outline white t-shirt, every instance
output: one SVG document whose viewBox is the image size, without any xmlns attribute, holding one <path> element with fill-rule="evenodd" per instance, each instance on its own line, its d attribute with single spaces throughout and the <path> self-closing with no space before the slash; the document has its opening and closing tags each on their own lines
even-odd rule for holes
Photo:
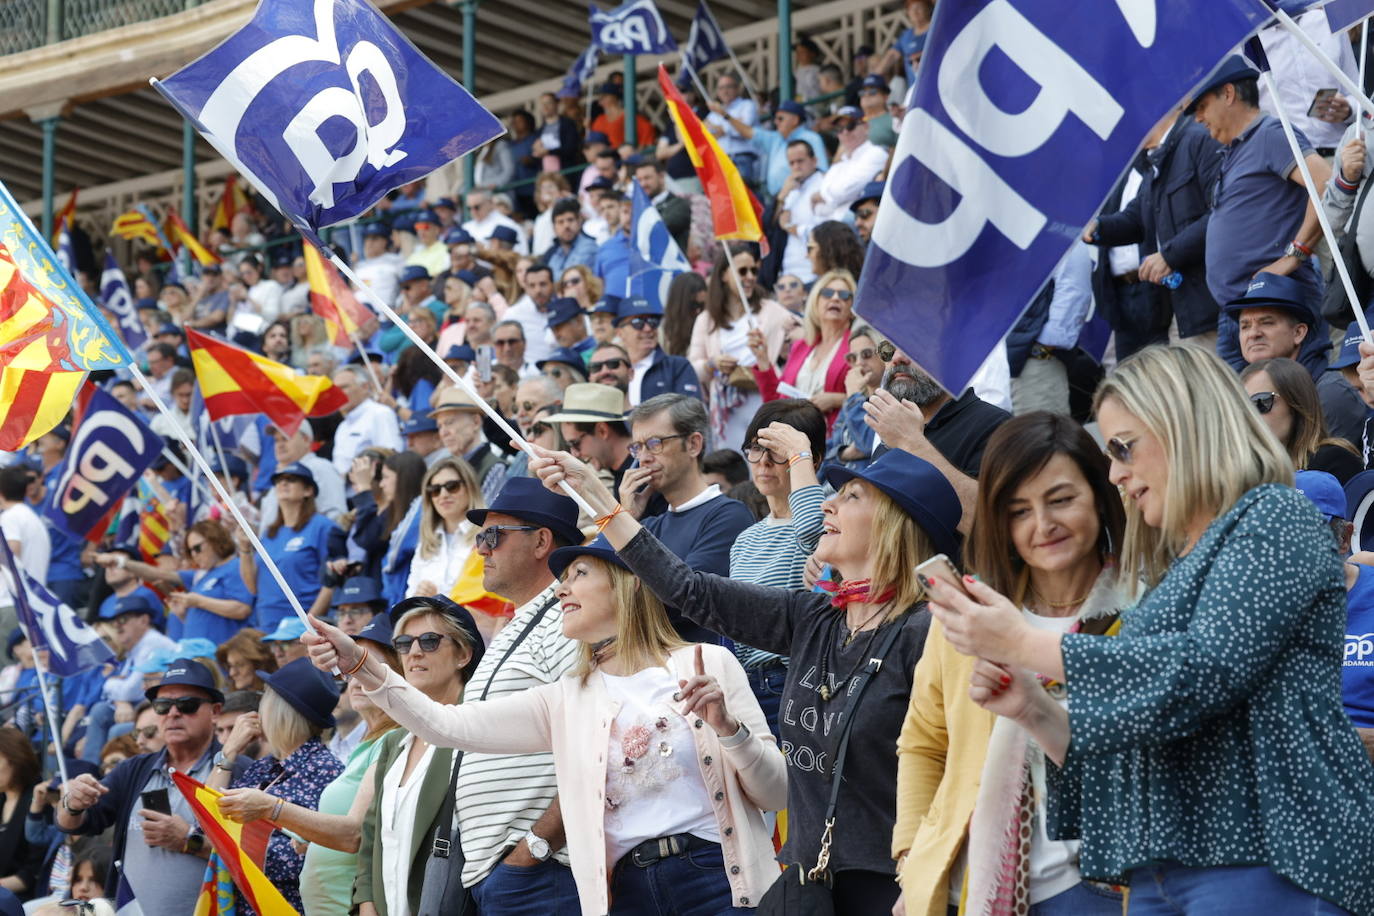
<svg viewBox="0 0 1374 916">
<path fill-rule="evenodd" d="M 401 780 L 414 736 L 408 734 L 401 742 L 398 755 L 385 775 L 379 807 L 380 833 L 377 844 L 382 858 L 383 896 L 389 914 L 393 916 L 410 916 L 407 888 L 412 864 L 409 853 L 416 821 L 421 815 L 417 810 L 420 788 L 434 755 L 434 746 L 427 746 L 406 782 L 402 785 Z"/>
<path fill-rule="evenodd" d="M 679 689 L 677 681 L 668 669 L 656 666 L 622 678 L 600 673 L 609 695 L 621 705 L 611 728 L 606 780 L 605 836 L 608 869 L 639 843 L 649 839 L 683 833 L 719 843 L 720 837 L 717 820 L 701 773 L 691 729 L 684 718 L 672 709 L 672 695 Z"/>
<path fill-rule="evenodd" d="M 642 399 L 642 385 L 644 376 L 648 369 L 652 366 L 656 350 L 651 352 L 642 359 L 632 364 L 632 374 L 627 395 L 628 405 L 632 407 L 637 406 Z"/>
<path fill-rule="evenodd" d="M 18 543 L 19 547 L 16 558 L 21 568 L 37 581 L 46 585 L 49 568 L 51 547 L 48 531 L 42 520 L 32 508 L 22 502 L 0 512 L 0 530 L 11 544 Z M 0 603 L 12 603 L 4 577 L 0 577 Z"/>
</svg>

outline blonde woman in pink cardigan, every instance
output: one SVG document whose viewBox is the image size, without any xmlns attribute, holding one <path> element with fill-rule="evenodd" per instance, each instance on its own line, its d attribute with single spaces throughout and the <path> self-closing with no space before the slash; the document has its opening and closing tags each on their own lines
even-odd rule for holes
<svg viewBox="0 0 1374 916">
<path fill-rule="evenodd" d="M 324 671 L 336 666 L 359 680 L 372 700 L 402 726 L 435 745 L 485 753 L 553 752 L 565 834 L 566 842 L 584 916 L 704 916 L 749 911 L 779 873 L 763 814 L 786 804 L 785 763 L 735 656 L 721 646 L 685 644 L 675 635 L 660 601 L 627 570 L 603 536 L 588 544 L 555 550 L 549 567 L 563 579 L 558 589 L 565 635 L 582 642 L 581 664 L 561 681 L 499 699 L 447 707 L 429 700 L 341 631 L 320 621 L 305 639 L 313 662 Z"/>
<path fill-rule="evenodd" d="M 838 269 L 825 272 L 812 285 L 806 304 L 803 339 L 794 341 L 780 376 L 775 364 L 764 360 L 767 351 L 762 334 L 750 334 L 749 344 L 758 361 L 753 370 L 764 402 L 785 397 L 809 398 L 826 417 L 828 430 L 832 426 L 847 396 L 844 382 L 849 368 L 845 358 L 849 348 L 849 336 L 854 317 L 853 309 L 857 282 L 848 270 Z"/>
</svg>

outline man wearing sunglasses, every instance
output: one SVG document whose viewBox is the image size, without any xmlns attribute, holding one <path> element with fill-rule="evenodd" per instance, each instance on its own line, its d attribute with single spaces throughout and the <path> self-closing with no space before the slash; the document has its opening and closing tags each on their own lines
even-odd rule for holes
<svg viewBox="0 0 1374 916">
<path fill-rule="evenodd" d="M 869 128 L 860 109 L 845 105 L 836 113 L 834 122 L 839 140 L 839 149 L 819 188 L 811 196 L 817 222 L 842 218 L 849 205 L 887 164 L 887 151 L 869 140 Z"/>
<path fill-rule="evenodd" d="M 885 186 L 884 181 L 873 181 L 865 185 L 859 196 L 850 206 L 850 212 L 854 214 L 854 229 L 866 247 L 871 239 L 871 234 Z"/>
<path fill-rule="evenodd" d="M 618 341 L 630 358 L 632 372 L 627 390 L 628 402 L 631 406 L 665 393 L 676 393 L 701 398 L 701 389 L 696 370 L 686 358 L 665 354 L 660 345 L 659 329 L 664 315 L 662 307 L 639 297 L 621 299 L 616 321 Z"/>
<path fill-rule="evenodd" d="M 590 382 L 616 388 L 627 394 L 632 373 L 632 363 L 626 350 L 617 343 L 601 343 L 592 351 L 588 365 L 588 377 Z"/>
<path fill-rule="evenodd" d="M 88 774 L 78 775 L 62 787 L 62 795 L 55 812 L 57 826 L 66 833 L 96 835 L 114 827 L 113 861 L 122 867 L 112 867 L 106 879 L 105 895 L 113 898 L 122 873 L 145 913 L 173 914 L 189 912 L 201 889 L 209 848 L 190 808 L 167 774 L 170 766 L 204 783 L 218 763 L 233 771 L 242 765 L 218 760 L 220 746 L 214 735 L 215 718 L 224 699 L 210 671 L 198 661 L 183 658 L 173 661 L 160 683 L 145 691 L 159 720 L 165 747 L 156 753 L 145 753 L 125 760 L 100 781 Z"/>
</svg>

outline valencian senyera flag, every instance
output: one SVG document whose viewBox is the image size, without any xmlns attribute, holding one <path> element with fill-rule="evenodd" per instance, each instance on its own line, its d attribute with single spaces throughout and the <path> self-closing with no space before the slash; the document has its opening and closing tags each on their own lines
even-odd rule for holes
<svg viewBox="0 0 1374 916">
<path fill-rule="evenodd" d="M 56 426 L 70 409 L 88 370 L 118 369 L 132 363 L 132 356 L 102 314 L 58 262 L 55 254 L 4 186 L 0 183 L 0 450 L 17 450 Z"/>
<path fill-rule="evenodd" d="M 327 336 L 337 346 L 350 348 L 354 346 L 361 327 L 375 317 L 374 313 L 360 302 L 334 265 L 324 258 L 314 246 L 308 243 L 304 246 L 310 306 L 313 312 L 325 322 Z"/>
</svg>

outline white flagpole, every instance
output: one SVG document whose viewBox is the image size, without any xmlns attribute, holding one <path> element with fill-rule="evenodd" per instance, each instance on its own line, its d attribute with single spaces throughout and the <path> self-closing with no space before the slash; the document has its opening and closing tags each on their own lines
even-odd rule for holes
<svg viewBox="0 0 1374 916">
<path fill-rule="evenodd" d="M 229 468 L 218 430 L 215 421 L 211 419 L 209 425 L 213 445 L 217 455 L 226 480 L 229 482 L 230 491 L 231 495 L 236 492 L 233 488 L 233 479 L 229 472 Z M 188 523 L 193 521 L 193 519 L 188 519 Z"/>
<path fill-rule="evenodd" d="M 1361 89 L 1366 85 L 1366 78 L 1368 55 L 1369 20 L 1367 17 L 1361 25 L 1361 42 L 1360 65 L 1359 71 Z"/>
<path fill-rule="evenodd" d="M 510 437 L 513 444 L 533 456 L 528 442 L 495 410 L 479 395 L 466 379 L 458 374 L 386 303 L 365 283 L 355 274 L 343 258 L 330 249 L 329 254 L 331 262 L 355 285 L 359 291 L 406 335 L 414 345 L 429 357 L 460 390 L 464 391 L 497 426 Z M 559 486 L 589 518 L 598 518 L 598 513 L 564 480 Z"/>
<path fill-rule="evenodd" d="M 682 66 L 690 75 L 694 84 L 701 96 L 703 104 L 709 104 L 711 97 L 707 92 L 694 66 L 688 61 L 685 52 L 682 56 Z"/>
<path fill-rule="evenodd" d="M 1366 342 L 1374 344 L 1374 339 L 1364 313 L 1364 305 L 1356 293 L 1346 265 L 1338 250 L 1338 241 L 1333 231 L 1322 203 L 1322 190 L 1317 188 L 1301 150 L 1289 117 L 1282 106 L 1276 103 L 1275 107 L 1289 145 L 1303 179 L 1307 192 L 1332 255 L 1334 264 L 1349 300 L 1350 305 Z M 1277 103 L 1278 97 L 1272 76 L 1267 70 L 1261 72 L 1260 76 L 1269 94 Z M 1335 167 L 1340 168 L 1339 160 Z"/>
<path fill-rule="evenodd" d="M 739 273 L 734 261 L 731 251 L 731 244 L 730 240 L 721 240 L 731 274 L 741 303 L 744 308 L 746 316 L 749 314 L 749 300 L 745 293 Z"/>
<path fill-rule="evenodd" d="M 383 395 L 383 392 L 380 381 L 361 341 L 358 337 L 353 337 L 354 342 L 365 368 L 374 390 L 379 397 Z"/>
<path fill-rule="evenodd" d="M 1325 68 L 1345 91 L 1354 97 L 1359 105 L 1367 113 L 1374 117 L 1374 103 L 1364 93 L 1362 89 L 1353 82 L 1329 56 L 1325 54 L 1298 24 L 1282 9 L 1278 9 L 1276 13 L 1277 21 L 1304 46 Z M 1275 108 L 1281 110 L 1281 106 L 1277 105 L 1278 97 L 1274 95 Z M 1270 93 L 1274 92 L 1271 84 Z"/>
<path fill-rule="evenodd" d="M 69 778 L 65 761 L 62 751 L 62 735 L 56 716 L 49 702 L 48 691 L 44 670 L 44 665 L 40 663 L 35 652 L 35 670 L 42 700 L 52 736 L 56 761 L 62 783 L 67 783 Z"/>
</svg>

